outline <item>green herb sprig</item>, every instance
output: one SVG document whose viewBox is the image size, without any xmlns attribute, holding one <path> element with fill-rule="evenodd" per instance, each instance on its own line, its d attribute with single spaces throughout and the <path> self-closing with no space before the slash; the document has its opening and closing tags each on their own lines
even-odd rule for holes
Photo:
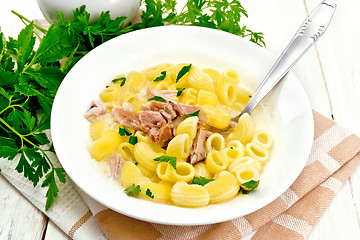
<svg viewBox="0 0 360 240">
<path fill-rule="evenodd" d="M 125 189 L 124 190 L 127 195 L 130 196 L 133 194 L 135 195 L 139 195 L 140 191 L 141 193 L 140 185 L 137 185 L 133 184 L 131 185 Z"/>
<path fill-rule="evenodd" d="M 175 157 L 164 155 L 159 157 L 158 157 L 152 160 L 159 162 L 168 162 L 176 171 L 176 166 L 177 158 Z"/>
<path fill-rule="evenodd" d="M 193 184 L 195 184 L 203 186 L 212 181 L 214 181 L 214 179 L 208 179 L 204 177 L 199 176 L 201 177 L 200 178 L 196 177 L 193 178 L 192 183 Z"/>
<path fill-rule="evenodd" d="M 103 12 L 96 23 L 89 23 L 90 15 L 83 6 L 73 11 L 74 20 L 65 20 L 62 13 L 58 13 L 59 21 L 53 22 L 48 30 L 42 28 L 15 11 L 11 11 L 27 24 L 16 39 L 10 37 L 7 40 L 0 30 L 0 157 L 17 162 L 16 170 L 36 186 L 42 180 L 41 186 L 47 188 L 45 210 L 48 210 L 59 193 L 58 182 L 66 183 L 66 175 L 64 169 L 55 167 L 50 158 L 50 154 L 55 152 L 48 137 L 45 133 L 50 127 L 49 123 L 52 104 L 59 85 L 70 69 L 85 55 L 97 46 L 117 36 L 141 29 L 172 24 L 202 26 L 226 31 L 248 39 L 261 46 L 265 46 L 262 33 L 252 31 L 240 22 L 241 18 L 247 17 L 247 13 L 239 1 L 231 0 L 189 0 L 179 13 L 175 10 L 178 4 L 175 0 L 143 0 L 145 9 L 141 15 L 142 22 L 128 25 L 123 24 L 126 17 L 110 18 L 109 12 Z M 34 28 L 39 29 L 44 35 L 40 40 L 39 45 L 35 48 L 35 35 Z M 126 79 L 121 78 L 119 83 L 124 86 Z M 183 70 L 184 74 L 190 70 L 190 65 Z M 62 65 L 58 64 L 60 60 L 65 60 Z"/>
</svg>

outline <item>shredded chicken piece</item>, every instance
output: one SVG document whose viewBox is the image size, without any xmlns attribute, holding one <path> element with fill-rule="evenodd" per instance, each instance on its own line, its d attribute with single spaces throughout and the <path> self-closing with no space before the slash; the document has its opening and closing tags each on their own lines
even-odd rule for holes
<svg viewBox="0 0 360 240">
<path fill-rule="evenodd" d="M 141 129 L 140 125 L 141 125 L 139 118 L 139 114 L 128 110 L 123 107 L 117 106 L 115 106 L 112 110 L 112 114 L 115 120 L 119 122 L 120 124 L 130 128 L 132 128 L 136 130 L 140 130 Z"/>
<path fill-rule="evenodd" d="M 154 142 L 158 144 L 162 147 L 166 146 L 169 141 L 174 137 L 173 132 L 170 124 L 166 122 L 165 118 L 163 116 L 160 112 L 152 111 L 143 111 L 139 113 L 139 114 L 141 125 L 141 130 L 145 133 L 149 135 L 150 139 Z"/>
<path fill-rule="evenodd" d="M 147 133 L 151 132 L 149 131 L 155 129 L 160 129 L 162 126 L 166 124 L 166 122 L 161 113 L 153 111 L 141 111 L 139 114 L 139 118 L 141 123 L 140 127 L 143 132 Z"/>
<path fill-rule="evenodd" d="M 150 101 L 149 103 L 145 104 L 140 106 L 140 110 L 149 111 L 159 111 L 161 114 L 166 120 L 168 122 L 172 121 L 173 119 L 177 117 L 177 113 L 176 112 L 171 105 L 167 102 Z"/>
<path fill-rule="evenodd" d="M 200 110 L 199 115 L 198 113 L 199 121 L 200 121 L 204 123 L 208 123 L 209 121 L 209 119 L 205 111 L 201 106 L 197 105 L 189 105 L 180 103 L 170 102 L 170 103 L 173 107 L 175 111 L 182 115 L 189 114 L 191 114 L 195 112 Z"/>
<path fill-rule="evenodd" d="M 203 127 L 199 127 L 195 138 L 193 143 L 191 152 L 190 157 L 190 162 L 193 166 L 194 165 L 199 162 L 205 160 L 206 156 L 205 142 L 208 137 L 213 133 L 204 129 Z"/>
<path fill-rule="evenodd" d="M 110 166 L 111 176 L 115 178 L 116 179 L 118 178 L 120 170 L 125 161 L 124 160 L 119 154 L 115 154 L 110 157 Z"/>
<path fill-rule="evenodd" d="M 166 124 L 168 125 L 163 126 L 160 130 L 159 136 L 157 140 L 155 141 L 162 147 L 167 146 L 167 145 L 172 138 L 174 137 L 173 130 L 172 126 L 170 124 Z"/>
<path fill-rule="evenodd" d="M 99 117 L 100 116 L 106 113 L 105 107 L 103 105 L 101 101 L 97 100 L 93 101 L 89 110 L 84 115 L 84 116 L 87 120 L 92 121 Z"/>
</svg>

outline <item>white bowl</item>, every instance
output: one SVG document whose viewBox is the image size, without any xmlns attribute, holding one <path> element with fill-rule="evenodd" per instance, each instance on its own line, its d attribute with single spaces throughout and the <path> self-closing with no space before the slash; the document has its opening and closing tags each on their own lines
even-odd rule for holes
<svg viewBox="0 0 360 240">
<path fill-rule="evenodd" d="M 124 16 L 128 17 L 125 22 L 127 23 L 131 21 L 134 17 L 138 9 L 140 4 L 140 0 L 36 0 L 46 20 L 50 22 L 58 20 L 57 11 L 63 12 L 65 19 L 73 19 L 73 10 L 83 5 L 86 5 L 86 9 L 90 14 L 90 22 L 96 21 L 100 16 L 101 12 L 110 11 L 110 16 L 113 18 Z"/>
<path fill-rule="evenodd" d="M 200 208 L 185 208 L 160 204 L 128 196 L 96 167 L 95 161 L 89 156 L 88 147 L 90 142 L 88 121 L 82 116 L 89 108 L 92 99 L 99 99 L 99 94 L 116 75 L 134 70 L 141 70 L 147 67 L 167 62 L 178 63 L 188 62 L 203 67 L 210 67 L 221 70 L 230 68 L 238 71 L 244 84 L 254 90 L 266 74 L 276 59 L 264 49 L 240 37 L 221 31 L 199 27 L 169 26 L 136 31 L 121 36 L 109 41 L 93 50 L 78 62 L 68 74 L 61 85 L 54 102 L 51 121 L 51 133 L 57 155 L 66 172 L 77 185 L 95 200 L 116 211 L 134 218 L 157 223 L 176 225 L 197 225 L 221 222 L 251 213 L 265 206 L 275 199 L 293 183 L 303 169 L 311 149 L 313 134 L 313 121 L 311 108 L 305 92 L 296 77 L 291 73 L 267 96 L 263 103 L 263 110 L 259 107 L 253 115 L 258 126 L 262 127 L 258 117 L 264 113 L 271 118 L 266 128 L 270 128 L 275 140 L 270 161 L 262 173 L 259 189 L 247 195 L 241 195 L 229 201 Z"/>
</svg>

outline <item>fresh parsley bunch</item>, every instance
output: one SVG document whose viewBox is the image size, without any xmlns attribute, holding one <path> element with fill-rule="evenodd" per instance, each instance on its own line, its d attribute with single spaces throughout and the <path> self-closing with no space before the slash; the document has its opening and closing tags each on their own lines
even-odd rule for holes
<svg viewBox="0 0 360 240">
<path fill-rule="evenodd" d="M 125 17 L 111 19 L 109 12 L 102 13 L 98 21 L 93 24 L 89 23 L 90 15 L 83 6 L 73 12 L 74 20 L 65 20 L 62 13 L 58 13 L 59 21 L 54 22 L 48 30 L 43 29 L 19 14 L 14 12 L 27 25 L 19 34 L 17 39 L 10 38 L 6 39 L 0 29 L 0 157 L 13 161 L 19 161 L 15 169 L 36 186 L 42 180 L 41 186 L 48 188 L 46 195 L 47 199 L 45 209 L 48 210 L 53 203 L 58 194 L 59 190 L 57 185 L 59 181 L 65 184 L 66 178 L 64 169 L 54 166 L 49 156 L 54 150 L 47 134 L 50 127 L 50 116 L 52 104 L 59 85 L 67 73 L 76 62 L 95 47 L 117 36 L 140 29 L 173 24 L 202 26 L 226 31 L 244 37 L 261 46 L 265 46 L 262 33 L 254 32 L 240 24 L 241 17 L 247 17 L 247 13 L 238 0 L 189 0 L 180 12 L 176 11 L 177 2 L 173 0 L 145 0 L 143 4 L 145 8 L 141 15 L 141 23 L 130 24 L 126 26 L 122 24 Z M 44 35 L 40 40 L 39 47 L 35 48 L 36 35 L 34 28 L 39 29 Z M 60 66 L 59 60 L 63 60 Z"/>
</svg>

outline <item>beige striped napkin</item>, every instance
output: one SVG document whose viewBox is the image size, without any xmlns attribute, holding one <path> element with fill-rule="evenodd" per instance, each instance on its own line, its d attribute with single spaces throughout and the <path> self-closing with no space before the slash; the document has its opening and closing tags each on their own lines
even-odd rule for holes
<svg viewBox="0 0 360 240">
<path fill-rule="evenodd" d="M 304 239 L 311 231 L 337 192 L 355 169 L 360 161 L 360 138 L 318 113 L 314 112 L 315 134 L 311 153 L 306 165 L 299 177 L 288 190 L 267 206 L 251 214 L 229 221 L 217 224 L 197 226 L 170 226 L 145 222 L 130 218 L 106 208 L 93 200 L 79 190 L 75 190 L 70 180 L 60 188 L 60 195 L 52 208 L 45 214 L 57 224 L 70 238 L 77 239 L 147 239 L 151 240 L 180 239 L 238 239 L 256 231 L 251 239 Z M 4 164 L 4 162 L 13 163 L 9 161 L 0 161 L 0 166 L 5 177 L 27 197 L 34 205 L 43 211 L 45 200 L 45 190 L 38 187 L 34 188 L 18 175 L 11 164 Z"/>
</svg>

